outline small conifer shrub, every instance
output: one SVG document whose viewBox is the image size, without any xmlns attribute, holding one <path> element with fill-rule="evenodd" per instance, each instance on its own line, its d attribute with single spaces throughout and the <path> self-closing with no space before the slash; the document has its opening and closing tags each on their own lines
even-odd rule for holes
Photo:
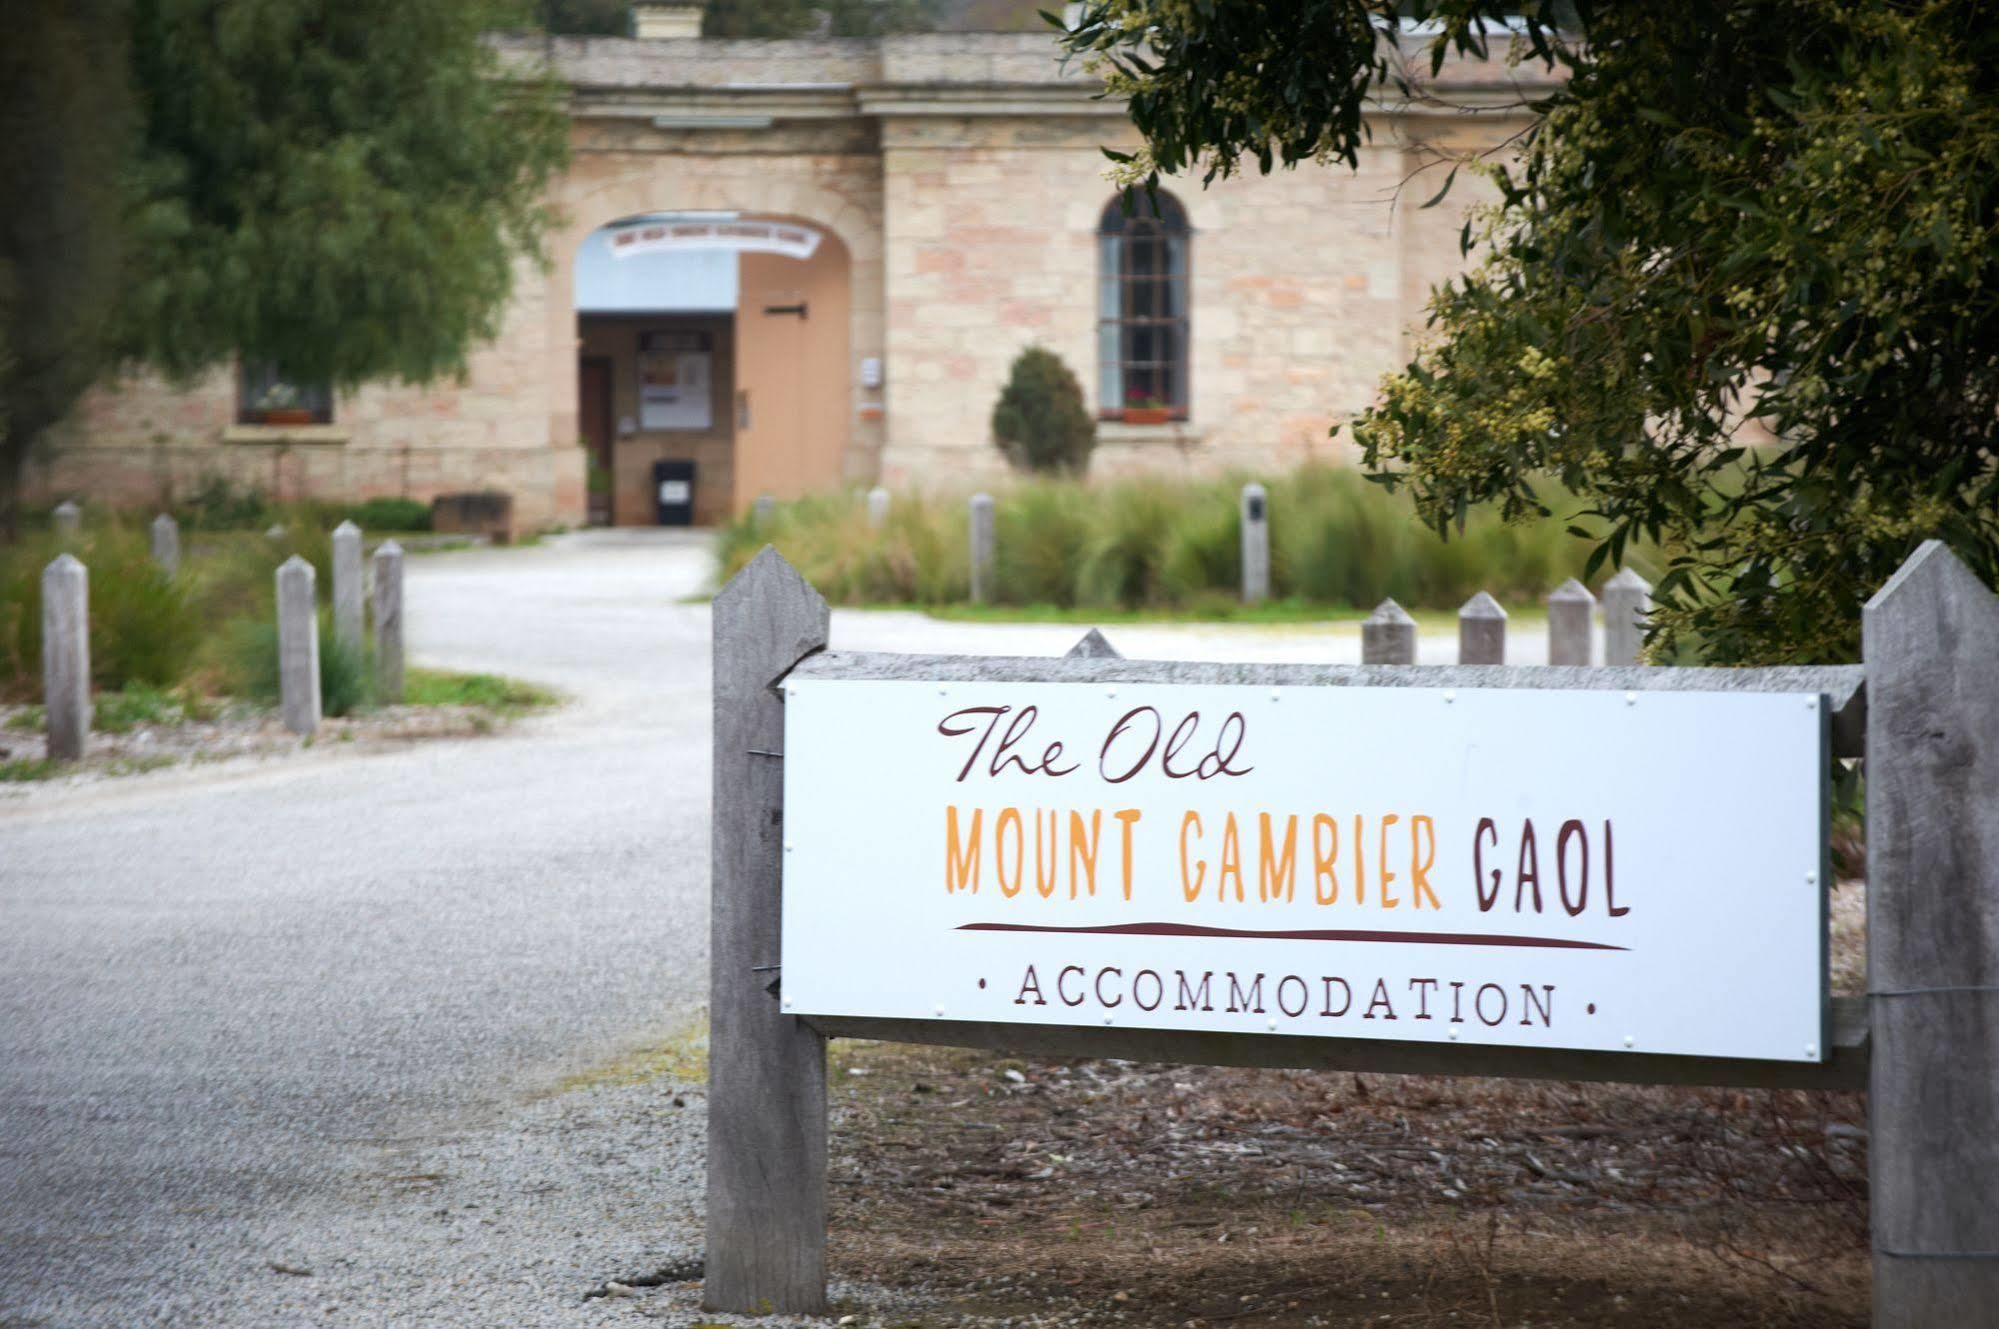
<svg viewBox="0 0 1999 1329">
<path fill-rule="evenodd" d="M 1095 427 L 1076 377 L 1056 354 L 1040 346 L 1030 346 L 1015 359 L 991 419 L 992 432 L 1001 450 L 1015 468 L 1047 474 L 1080 474 L 1086 470 L 1095 441 Z"/>
</svg>

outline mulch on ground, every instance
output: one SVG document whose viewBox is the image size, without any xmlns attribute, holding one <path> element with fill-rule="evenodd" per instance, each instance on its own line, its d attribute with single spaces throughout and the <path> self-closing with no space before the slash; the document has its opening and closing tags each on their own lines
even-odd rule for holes
<svg viewBox="0 0 1999 1329">
<path fill-rule="evenodd" d="M 1036 1323 L 1184 1326 L 1749 1326 L 1865 1326 L 1868 1298 L 1865 1102 L 1858 1094 L 1677 1089 L 1007 1059 L 967 1050 L 836 1043 L 830 1259 L 837 1277 L 934 1293 L 945 1324 L 960 1314 Z"/>
</svg>

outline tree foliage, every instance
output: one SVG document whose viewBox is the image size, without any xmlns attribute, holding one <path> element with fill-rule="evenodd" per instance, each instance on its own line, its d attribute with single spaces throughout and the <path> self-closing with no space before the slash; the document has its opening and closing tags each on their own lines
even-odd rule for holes
<svg viewBox="0 0 1999 1329">
<path fill-rule="evenodd" d="M 11 500 L 30 447 L 100 373 L 121 285 L 123 251 L 121 172 L 130 150 L 133 119 L 117 0 L 30 0 L 8 10 L 5 39 L 0 42 L 0 191 L 8 202 L 0 208 L 0 495 Z M 0 513 L 0 534 L 12 526 L 12 501 Z"/>
<path fill-rule="evenodd" d="M 558 35 L 628 36 L 630 31 L 630 0 L 534 0 L 531 12 L 522 16 L 529 17 L 544 31 Z"/>
<path fill-rule="evenodd" d="M 993 411 L 990 427 L 1002 451 L 1015 467 L 1035 472 L 1080 474 L 1086 469 L 1095 441 L 1095 427 L 1076 377 L 1057 355 L 1043 347 L 1029 346 L 1013 361 L 1007 382 Z"/>
<path fill-rule="evenodd" d="M 1435 292 L 1426 346 L 1353 426 L 1368 461 L 1387 482 L 1410 486 L 1425 517 L 1441 531 L 1487 500 L 1515 514 L 1540 511 L 1539 478 L 1553 475 L 1589 500 L 1600 560 L 1615 562 L 1641 537 L 1668 550 L 1655 624 L 1662 647 L 1689 646 L 1716 662 L 1852 659 L 1862 602 L 1924 537 L 1942 537 L 1990 582 L 1999 578 L 1999 33 L 1986 4 L 1744 0 L 1740 3 L 1526 5 L 1512 36 L 1487 37 L 1510 6 L 1463 0 L 1411 6 L 1310 0 L 1294 25 L 1269 25 L 1247 1 L 1107 0 L 1089 7 L 1067 42 L 1104 60 L 1112 92 L 1126 96 L 1149 147 L 1122 163 L 1130 177 L 1355 158 L 1367 95 L 1407 90 L 1402 54 L 1373 26 L 1399 7 L 1437 22 L 1428 42 L 1433 70 L 1450 52 L 1510 43 L 1564 73 L 1513 161 L 1487 165 L 1499 198 L 1464 234 L 1477 264 Z"/>
<path fill-rule="evenodd" d="M 566 122 L 551 89 L 507 79 L 481 34 L 502 11 L 484 0 L 412 4 L 400 0 L 133 0 L 133 69 L 146 112 L 138 169 L 143 195 L 133 234 L 138 265 L 126 305 L 132 353 L 172 373 L 190 374 L 242 352 L 273 361 L 286 376 L 349 385 L 372 379 L 423 381 L 463 370 L 467 349 L 496 335 L 521 256 L 538 254 L 548 221 L 545 184 L 566 150 Z"/>
</svg>

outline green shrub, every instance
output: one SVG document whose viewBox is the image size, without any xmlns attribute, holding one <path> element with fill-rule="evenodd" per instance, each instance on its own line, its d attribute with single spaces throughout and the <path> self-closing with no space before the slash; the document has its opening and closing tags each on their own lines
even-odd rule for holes
<svg viewBox="0 0 1999 1329">
<path fill-rule="evenodd" d="M 381 497 L 367 500 L 348 509 L 347 516 L 365 531 L 402 532 L 418 532 L 431 530 L 431 509 L 428 504 L 414 499 Z"/>
<path fill-rule="evenodd" d="M 206 478 L 195 492 L 175 506 L 175 514 L 184 528 L 203 531 L 263 528 L 273 520 L 273 511 L 261 490 L 253 486 L 238 487 L 226 477 L 213 475 Z"/>
<path fill-rule="evenodd" d="M 1096 513 L 1076 571 L 1076 603 L 1106 607 L 1152 608 L 1170 605 L 1165 565 L 1174 529 L 1185 505 L 1182 496 L 1163 482 L 1137 481 L 1102 490 L 1095 505 Z"/>
<path fill-rule="evenodd" d="M 1047 474 L 1080 474 L 1086 469 L 1095 441 L 1095 424 L 1085 404 L 1080 383 L 1057 355 L 1041 346 L 1030 346 L 1015 359 L 991 419 L 991 430 L 1005 457 L 1018 469 Z"/>
<path fill-rule="evenodd" d="M 222 690 L 273 706 L 281 700 L 280 638 L 275 616 L 240 619 L 226 628 Z M 322 715 L 338 717 L 350 714 L 372 701 L 372 662 L 368 651 L 351 648 L 333 634 L 330 615 L 322 610 L 318 625 L 318 649 Z"/>
<path fill-rule="evenodd" d="M 1077 570 L 1089 538 L 1093 512 L 1088 493 L 1074 483 L 1036 482 L 1008 492 L 995 506 L 995 593 L 1006 603 L 1068 606 L 1075 602 Z"/>
<path fill-rule="evenodd" d="M 152 562 L 145 534 L 118 520 L 87 524 L 73 552 L 88 569 L 91 671 L 95 686 L 115 690 L 133 682 L 162 688 L 180 684 L 194 664 L 202 639 L 202 624 L 186 578 L 167 575 Z M 49 561 L 63 551 L 49 535 L 42 535 L 0 550 L 0 695 L 26 699 L 39 695 L 41 680 L 41 577 Z"/>
<path fill-rule="evenodd" d="M 322 610 L 318 627 L 319 667 L 323 715 L 339 717 L 350 715 L 373 701 L 372 651 L 367 646 L 353 647 L 333 633 L 330 614 Z"/>
</svg>

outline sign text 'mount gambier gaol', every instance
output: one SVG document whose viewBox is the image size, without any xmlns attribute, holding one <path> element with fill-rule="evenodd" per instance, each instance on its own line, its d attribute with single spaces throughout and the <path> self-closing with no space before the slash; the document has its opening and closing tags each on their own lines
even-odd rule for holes
<svg viewBox="0 0 1999 1329">
<path fill-rule="evenodd" d="M 834 680 L 786 684 L 782 996 L 791 1013 L 1389 1039 L 1804 1061 L 1823 1059 L 1826 1021 L 1824 776 L 1829 762 L 1825 704 L 1818 694 Z"/>
</svg>

